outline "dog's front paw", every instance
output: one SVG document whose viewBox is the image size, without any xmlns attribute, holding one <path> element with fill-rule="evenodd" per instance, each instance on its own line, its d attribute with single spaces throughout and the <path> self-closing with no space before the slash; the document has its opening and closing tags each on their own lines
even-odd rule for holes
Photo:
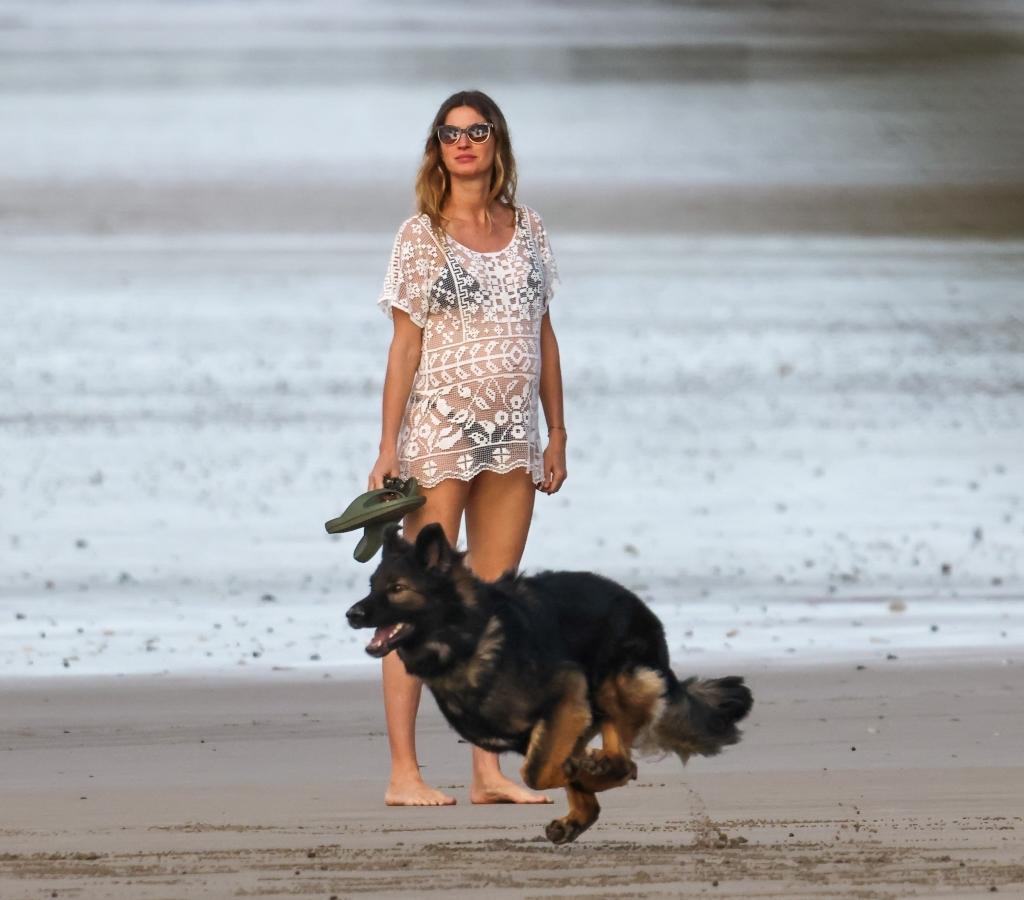
<svg viewBox="0 0 1024 900">
<path fill-rule="evenodd" d="M 558 845 L 572 842 L 585 830 L 584 826 L 568 816 L 551 821 L 546 829 L 546 836 L 554 844 Z"/>
</svg>

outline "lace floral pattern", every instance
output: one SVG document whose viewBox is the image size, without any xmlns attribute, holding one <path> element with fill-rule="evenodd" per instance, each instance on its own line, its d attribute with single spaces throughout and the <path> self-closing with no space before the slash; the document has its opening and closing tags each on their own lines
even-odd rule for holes
<svg viewBox="0 0 1024 900">
<path fill-rule="evenodd" d="M 414 476 L 427 487 L 449 478 L 469 480 L 483 470 L 506 472 L 522 467 L 538 482 L 543 478 L 538 418 L 538 392 L 540 368 L 540 326 L 557 282 L 557 271 L 541 218 L 528 207 L 518 207 L 513 238 L 504 249 L 489 254 L 468 249 L 447 235 L 434 235 L 426 215 L 409 218 L 398 231 L 379 304 L 389 316 L 393 308 L 404 310 L 422 331 L 421 358 L 400 431 L 398 448 L 402 478 Z"/>
</svg>

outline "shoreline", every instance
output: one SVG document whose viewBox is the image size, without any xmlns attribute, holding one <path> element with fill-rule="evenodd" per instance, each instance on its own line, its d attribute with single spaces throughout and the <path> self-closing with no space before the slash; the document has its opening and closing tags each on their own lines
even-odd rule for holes
<svg viewBox="0 0 1024 900">
<path fill-rule="evenodd" d="M 955 646 L 936 648 L 878 645 L 871 650 L 826 648 L 819 651 L 772 656 L 740 651 L 696 650 L 686 653 L 673 652 L 672 662 L 677 674 L 719 674 L 726 669 L 740 669 L 779 674 L 814 670 L 846 671 L 860 667 L 892 667 L 896 663 L 917 668 L 937 666 L 1024 666 L 1024 644 L 1011 643 L 1004 646 Z M 75 670 L 7 672 L 0 674 L 0 690 L 44 688 L 51 685 L 72 684 L 91 690 L 139 679 L 162 683 L 181 683 L 186 686 L 213 681 L 225 685 L 247 685 L 257 682 L 280 684 L 315 683 L 331 680 L 344 683 L 378 682 L 380 673 L 379 659 L 369 659 L 359 663 L 297 665 L 265 667 L 178 667 L 156 671 L 96 672 L 81 673 Z"/>
</svg>

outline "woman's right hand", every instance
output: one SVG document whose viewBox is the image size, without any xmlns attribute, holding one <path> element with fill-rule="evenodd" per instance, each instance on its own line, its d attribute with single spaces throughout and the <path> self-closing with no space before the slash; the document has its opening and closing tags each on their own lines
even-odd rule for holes
<svg viewBox="0 0 1024 900">
<path fill-rule="evenodd" d="M 383 488 L 383 481 L 385 476 L 399 477 L 399 464 L 397 451 L 392 449 L 381 451 L 371 471 L 368 481 L 368 491 Z"/>
</svg>

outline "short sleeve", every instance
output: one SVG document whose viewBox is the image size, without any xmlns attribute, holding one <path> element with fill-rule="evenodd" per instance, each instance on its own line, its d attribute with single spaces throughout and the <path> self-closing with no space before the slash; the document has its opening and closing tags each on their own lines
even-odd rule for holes
<svg viewBox="0 0 1024 900">
<path fill-rule="evenodd" d="M 424 221 L 423 217 L 414 217 L 404 222 L 396 235 L 382 291 L 377 302 L 382 311 L 391 318 L 394 307 L 403 310 L 419 328 L 425 327 L 429 311 L 430 289 L 439 271 L 440 252 L 429 231 L 429 220 Z"/>
<path fill-rule="evenodd" d="M 545 226 L 539 214 L 528 208 L 527 212 L 530 222 L 530 228 L 535 240 L 543 271 L 544 281 L 544 311 L 546 312 L 553 296 L 560 283 L 558 268 L 548 238 Z"/>
</svg>

